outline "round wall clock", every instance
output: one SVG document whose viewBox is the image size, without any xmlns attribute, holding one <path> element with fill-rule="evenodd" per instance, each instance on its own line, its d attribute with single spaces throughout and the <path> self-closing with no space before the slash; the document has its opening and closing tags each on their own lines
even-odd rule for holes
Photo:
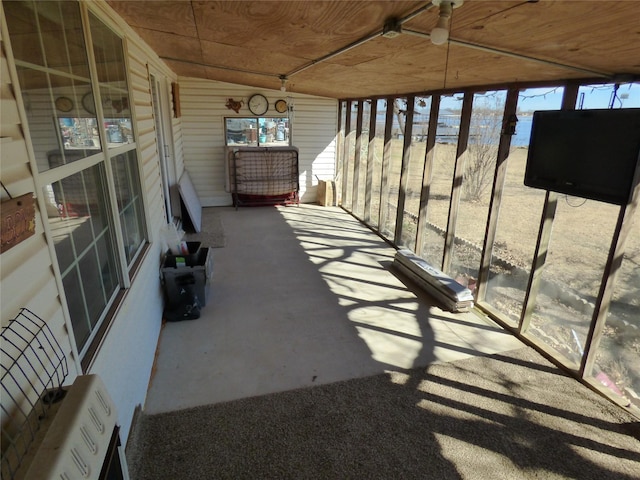
<svg viewBox="0 0 640 480">
<path fill-rule="evenodd" d="M 58 110 L 62 112 L 70 112 L 73 108 L 73 102 L 70 98 L 61 96 L 55 99 L 55 105 Z"/>
<path fill-rule="evenodd" d="M 96 114 L 95 104 L 93 94 L 91 91 L 83 96 L 82 101 L 83 108 L 88 112 L 92 114 Z"/>
<path fill-rule="evenodd" d="M 251 112 L 255 115 L 262 115 L 267 112 L 269 104 L 267 99 L 264 95 L 260 94 L 255 94 L 250 97 L 248 102 L 248 106 Z"/>
<path fill-rule="evenodd" d="M 287 111 L 287 103 L 285 100 L 281 99 L 280 99 L 275 102 L 275 110 L 279 113 L 283 113 Z"/>
</svg>

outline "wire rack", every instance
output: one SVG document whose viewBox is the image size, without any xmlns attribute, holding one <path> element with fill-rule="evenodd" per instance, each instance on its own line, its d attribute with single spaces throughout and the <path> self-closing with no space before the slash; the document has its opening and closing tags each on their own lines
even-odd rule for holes
<svg viewBox="0 0 640 480">
<path fill-rule="evenodd" d="M 287 204 L 294 203 L 299 204 L 299 194 L 298 149 L 294 147 L 277 147 L 259 148 L 252 147 L 248 148 L 239 148 L 234 151 L 230 172 L 233 180 L 233 189 L 232 194 L 235 207 L 245 204 L 252 205 L 283 203 Z"/>
<path fill-rule="evenodd" d="M 6 480 L 13 479 L 34 441 L 39 430 L 54 404 L 61 400 L 64 395 L 63 383 L 68 374 L 68 365 L 63 351 L 46 322 L 24 307 L 0 332 L 0 350 L 2 355 L 1 376 L 1 405 L 2 425 L 1 436 L 2 446 L 1 479 Z"/>
</svg>

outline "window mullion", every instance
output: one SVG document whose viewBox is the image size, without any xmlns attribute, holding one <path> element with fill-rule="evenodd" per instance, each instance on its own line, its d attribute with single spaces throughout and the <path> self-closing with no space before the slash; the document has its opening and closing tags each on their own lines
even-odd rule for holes
<svg viewBox="0 0 640 480">
<path fill-rule="evenodd" d="M 343 172 L 342 181 L 342 191 L 341 195 L 342 201 L 342 205 L 348 207 L 351 211 L 351 205 L 347 205 L 348 176 L 349 168 L 349 135 L 351 128 L 351 119 L 352 101 L 347 101 L 346 104 L 345 129 L 343 149 L 343 155 L 342 168 Z"/>
<path fill-rule="evenodd" d="M 401 161 L 400 173 L 396 211 L 396 219 L 394 231 L 394 243 L 399 246 L 405 246 L 415 251 L 415 238 L 413 245 L 402 245 L 402 233 L 405 210 L 406 197 L 411 156 L 412 142 L 412 131 L 414 118 L 415 104 L 415 96 L 411 95 L 406 97 L 407 106 L 403 136 L 403 147 Z"/>
<path fill-rule="evenodd" d="M 365 187 L 359 185 L 360 169 L 361 160 L 362 140 L 361 138 L 363 121 L 363 112 L 364 100 L 357 101 L 357 114 L 354 141 L 355 146 L 354 157 L 354 171 L 352 185 L 352 201 L 351 212 L 359 218 L 363 218 L 357 201 L 360 189 Z"/>
<path fill-rule="evenodd" d="M 365 194 L 363 219 L 369 226 L 371 223 L 371 211 L 372 181 L 374 169 L 374 148 L 377 113 L 377 99 L 365 100 L 370 101 L 371 105 L 370 109 L 369 130 L 367 140 L 368 144 L 367 155 L 367 166 L 365 186 Z"/>
<path fill-rule="evenodd" d="M 28 68 L 28 69 L 49 74 L 52 74 L 57 76 L 88 83 L 90 83 L 90 79 L 76 74 L 71 73 L 58 69 L 46 66 L 36 64 L 22 60 L 16 60 L 14 61 L 16 66 Z"/>
<path fill-rule="evenodd" d="M 460 203 L 463 172 L 468 153 L 468 145 L 471 119 L 473 108 L 473 93 L 467 91 L 464 95 L 460 123 L 454 170 L 454 177 L 451 192 L 451 196 L 444 251 L 442 271 L 446 273 L 450 273 L 453 251 L 456 235 L 456 225 Z"/>
<path fill-rule="evenodd" d="M 418 216 L 418 220 L 416 238 L 416 254 L 426 259 L 425 244 L 427 237 L 427 228 L 430 191 L 432 187 L 437 129 L 440 111 L 441 95 L 435 94 L 431 96 L 431 103 L 429 117 L 429 123 L 427 133 L 427 142 L 425 148 L 425 161 L 422 174 L 422 185 Z"/>
<path fill-rule="evenodd" d="M 104 161 L 104 152 L 100 152 L 89 157 L 86 157 L 76 161 L 62 165 L 40 173 L 38 179 L 38 183 L 42 186 L 54 183 L 73 174 L 89 168 Z"/>
</svg>

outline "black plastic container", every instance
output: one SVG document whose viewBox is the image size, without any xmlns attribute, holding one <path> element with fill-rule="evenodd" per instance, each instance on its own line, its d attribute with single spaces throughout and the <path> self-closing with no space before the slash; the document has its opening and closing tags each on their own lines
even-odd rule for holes
<svg viewBox="0 0 640 480">
<path fill-rule="evenodd" d="M 188 242 L 189 251 L 196 250 L 188 255 L 166 255 L 161 269 L 161 273 L 166 300 L 166 309 L 173 310 L 185 305 L 197 303 L 200 307 L 206 305 L 210 289 L 208 284 L 212 273 L 212 258 L 209 248 L 199 248 L 200 242 Z M 184 258 L 184 265 L 179 261 Z"/>
</svg>

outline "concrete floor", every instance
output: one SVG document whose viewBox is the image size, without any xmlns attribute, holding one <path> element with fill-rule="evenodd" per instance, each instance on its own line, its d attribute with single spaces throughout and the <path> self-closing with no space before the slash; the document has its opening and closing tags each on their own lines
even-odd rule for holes
<svg viewBox="0 0 640 480">
<path fill-rule="evenodd" d="M 373 375 L 389 371 L 401 372 L 435 362 L 447 362 L 472 356 L 521 348 L 524 344 L 477 313 L 452 314 L 442 310 L 426 295 L 413 293 L 390 269 L 395 250 L 340 208 L 301 205 L 285 207 L 220 208 L 226 239 L 226 247 L 212 249 L 214 268 L 208 301 L 197 320 L 165 324 L 159 343 L 155 369 L 146 399 L 145 412 L 151 414 Z"/>
</svg>

